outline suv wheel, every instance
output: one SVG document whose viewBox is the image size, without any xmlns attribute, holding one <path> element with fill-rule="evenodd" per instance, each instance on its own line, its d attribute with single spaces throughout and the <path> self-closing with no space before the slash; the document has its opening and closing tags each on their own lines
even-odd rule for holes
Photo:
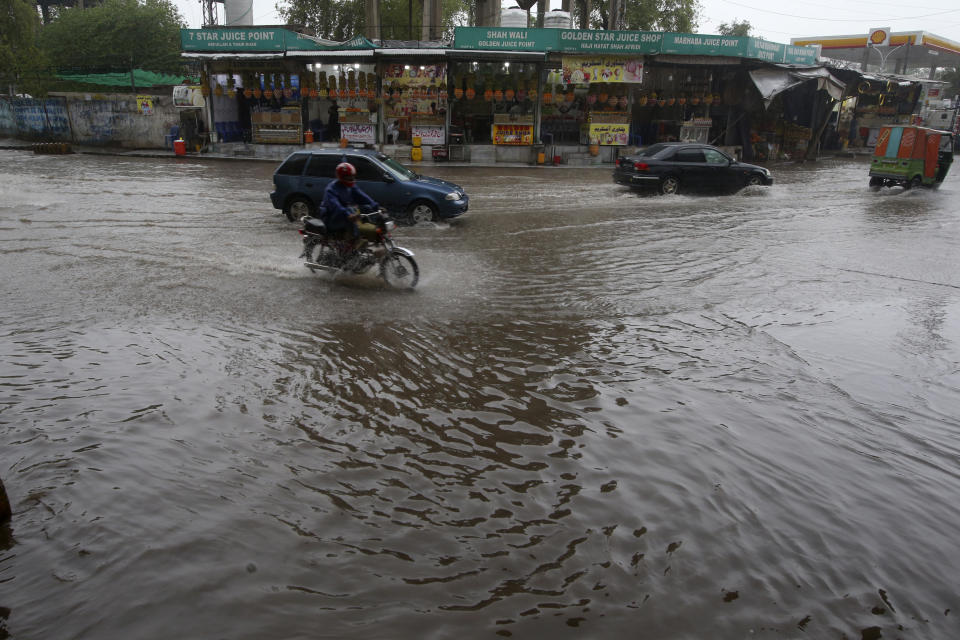
<svg viewBox="0 0 960 640">
<path fill-rule="evenodd" d="M 289 221 L 293 222 L 297 221 L 304 216 L 314 216 L 314 207 L 312 202 L 304 196 L 297 196 L 290 199 L 287 203 L 283 211 Z"/>
</svg>

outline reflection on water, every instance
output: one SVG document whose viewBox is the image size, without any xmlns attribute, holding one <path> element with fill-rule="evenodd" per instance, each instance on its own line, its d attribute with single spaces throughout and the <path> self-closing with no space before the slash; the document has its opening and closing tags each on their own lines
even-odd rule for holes
<svg viewBox="0 0 960 640">
<path fill-rule="evenodd" d="M 676 638 L 811 637 L 956 638 L 957 444 L 957 342 L 955 176 L 938 193 L 869 193 L 862 162 L 776 167 L 777 186 L 726 197 L 645 198 L 611 185 L 607 171 L 447 169 L 436 172 L 468 187 L 475 209 L 454 224 L 401 229 L 400 242 L 415 251 L 424 276 L 414 295 L 311 275 L 298 263 L 298 235 L 266 202 L 272 166 L 9 155 L 1 173 L 8 190 L 0 206 L 0 265 L 3 269 L 0 344 L 0 473 L 14 502 L 15 518 L 0 555 L 0 633 L 20 638 L 211 637 L 636 637 Z"/>
</svg>

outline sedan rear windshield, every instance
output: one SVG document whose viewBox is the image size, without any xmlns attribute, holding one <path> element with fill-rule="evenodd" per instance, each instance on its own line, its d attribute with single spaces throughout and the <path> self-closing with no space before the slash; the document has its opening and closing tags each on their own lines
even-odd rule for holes
<svg viewBox="0 0 960 640">
<path fill-rule="evenodd" d="M 639 151 L 635 157 L 642 157 L 651 158 L 657 156 L 667 150 L 674 149 L 676 146 L 662 143 L 657 143 Z"/>
</svg>

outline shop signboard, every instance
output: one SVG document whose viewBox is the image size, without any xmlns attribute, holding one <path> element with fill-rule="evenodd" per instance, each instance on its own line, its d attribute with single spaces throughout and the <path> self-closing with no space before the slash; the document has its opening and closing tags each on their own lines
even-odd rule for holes
<svg viewBox="0 0 960 640">
<path fill-rule="evenodd" d="M 746 45 L 746 57 L 753 58 L 774 63 L 779 63 L 783 61 L 785 45 L 768 41 L 758 38 L 748 38 Z"/>
<path fill-rule="evenodd" d="M 743 57 L 746 53 L 745 49 L 748 38 L 742 37 L 703 35 L 704 34 L 665 33 L 660 53 L 680 55 L 698 55 Z"/>
<path fill-rule="evenodd" d="M 345 138 L 350 142 L 355 142 L 375 144 L 375 125 L 371 123 L 340 123 L 341 137 Z"/>
<path fill-rule="evenodd" d="M 592 53 L 655 54 L 660 53 L 664 34 L 657 32 L 560 29 L 555 31 L 557 42 L 551 50 L 567 53 Z"/>
<path fill-rule="evenodd" d="M 386 86 L 395 87 L 437 87 L 443 83 L 446 75 L 446 64 L 439 64 L 418 65 L 402 64 L 388 64 L 384 66 L 382 77 Z"/>
<path fill-rule="evenodd" d="M 285 30 L 277 28 L 231 28 L 229 29 L 181 29 L 181 50 L 186 51 L 221 51 L 225 50 L 255 52 L 281 52 L 285 50 Z"/>
<path fill-rule="evenodd" d="M 431 146 L 436 145 L 441 145 L 445 144 L 445 128 L 440 125 L 411 125 L 411 136 L 420 138 L 422 144 Z"/>
<path fill-rule="evenodd" d="M 281 28 L 261 27 L 243 28 L 193 29 L 181 29 L 181 51 L 197 52 L 229 51 L 238 52 L 282 52 L 288 50 L 299 50 L 314 51 L 371 49 L 377 46 L 361 35 L 344 42 L 335 42 L 323 40 Z"/>
<path fill-rule="evenodd" d="M 806 65 L 817 65 L 819 56 L 819 47 L 806 46 L 784 45 L 784 56 L 782 61 L 789 64 Z"/>
<path fill-rule="evenodd" d="M 507 28 L 503 27 L 456 27 L 454 35 L 454 48 L 461 49 L 524 51 L 549 51 L 556 50 L 556 29 Z"/>
<path fill-rule="evenodd" d="M 533 142 L 533 124 L 494 124 L 492 134 L 493 145 L 531 145 Z"/>
<path fill-rule="evenodd" d="M 628 145 L 630 124 L 626 123 L 590 123 L 588 131 L 590 142 L 594 141 L 601 146 L 621 146 Z"/>
<path fill-rule="evenodd" d="M 663 34 L 658 32 L 557 29 L 473 27 L 455 27 L 454 47 L 458 49 L 534 51 L 551 51 L 570 53 L 599 53 L 654 54 L 659 53 Z"/>
<path fill-rule="evenodd" d="M 611 83 L 641 83 L 643 76 L 643 61 L 639 59 L 625 56 L 572 56 L 564 55 L 562 59 L 562 70 L 561 81 L 565 84 L 588 84 L 592 82 Z"/>
</svg>

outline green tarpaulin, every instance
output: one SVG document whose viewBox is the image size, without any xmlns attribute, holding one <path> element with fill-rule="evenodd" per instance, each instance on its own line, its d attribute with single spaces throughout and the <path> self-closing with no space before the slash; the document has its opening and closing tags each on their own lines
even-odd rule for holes
<svg viewBox="0 0 960 640">
<path fill-rule="evenodd" d="M 82 83 L 118 87 L 131 87 L 131 76 L 129 72 L 120 72 L 118 73 L 90 74 L 57 74 L 58 79 Z M 162 74 L 138 69 L 133 72 L 133 82 L 137 88 L 145 88 L 164 85 L 176 85 L 183 84 L 186 76 Z"/>
</svg>

